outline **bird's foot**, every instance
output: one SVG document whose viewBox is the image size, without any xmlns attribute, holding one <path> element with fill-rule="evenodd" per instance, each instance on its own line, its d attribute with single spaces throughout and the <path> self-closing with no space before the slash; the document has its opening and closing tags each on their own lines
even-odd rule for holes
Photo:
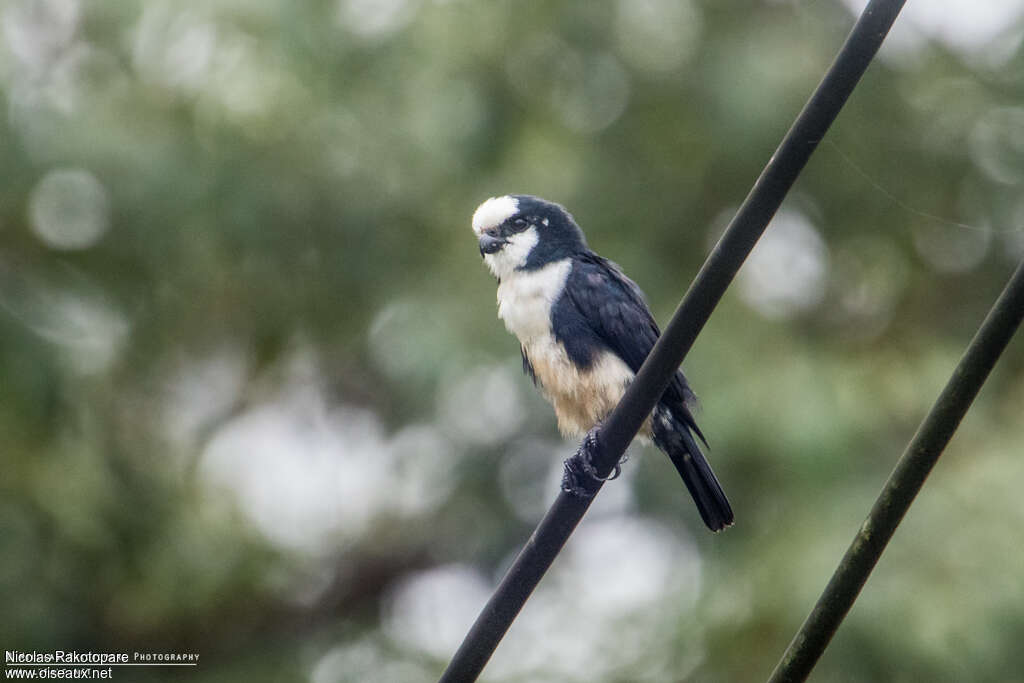
<svg viewBox="0 0 1024 683">
<path fill-rule="evenodd" d="M 616 479 L 621 473 L 621 466 L 626 460 L 626 455 L 615 465 L 611 473 L 607 476 L 603 477 L 599 475 L 594 461 L 598 446 L 597 438 L 602 424 L 598 424 L 586 434 L 579 448 L 575 454 L 564 461 L 564 472 L 561 487 L 563 491 L 579 497 L 588 498 L 593 497 L 604 482 Z"/>
</svg>

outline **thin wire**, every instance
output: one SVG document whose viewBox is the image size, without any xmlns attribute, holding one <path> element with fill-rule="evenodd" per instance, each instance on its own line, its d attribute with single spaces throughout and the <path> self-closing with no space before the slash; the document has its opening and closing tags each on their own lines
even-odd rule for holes
<svg viewBox="0 0 1024 683">
<path fill-rule="evenodd" d="M 909 204 L 898 197 L 882 185 L 860 166 L 832 140 L 824 141 L 836 152 L 845 163 L 876 191 L 881 194 L 899 208 L 913 215 L 952 227 L 993 234 L 1014 234 L 1024 231 L 1024 225 L 1018 227 L 999 229 L 989 226 L 977 225 L 960 222 L 921 210 Z"/>
</svg>

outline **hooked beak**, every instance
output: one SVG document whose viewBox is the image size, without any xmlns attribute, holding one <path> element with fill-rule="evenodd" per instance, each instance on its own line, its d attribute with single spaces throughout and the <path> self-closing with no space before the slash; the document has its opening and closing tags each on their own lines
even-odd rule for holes
<svg viewBox="0 0 1024 683">
<path fill-rule="evenodd" d="M 501 250 L 506 243 L 506 240 L 484 233 L 479 237 L 479 247 L 481 256 L 495 253 Z"/>
</svg>

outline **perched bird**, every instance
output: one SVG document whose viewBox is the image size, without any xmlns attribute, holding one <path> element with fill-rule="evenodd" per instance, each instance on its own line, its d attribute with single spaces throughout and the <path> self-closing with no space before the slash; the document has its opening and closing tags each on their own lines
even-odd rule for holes
<svg viewBox="0 0 1024 683">
<path fill-rule="evenodd" d="M 595 431 L 617 404 L 661 334 L 638 286 L 621 272 L 618 266 L 591 251 L 573 217 L 560 205 L 527 195 L 508 195 L 486 199 L 476 210 L 471 221 L 482 258 L 497 280 L 498 316 L 520 341 L 524 370 L 554 407 L 560 431 L 570 437 L 588 436 L 581 451 L 593 444 Z M 639 434 L 652 440 L 670 458 L 689 490 L 706 525 L 715 532 L 733 523 L 733 513 L 718 481 L 695 440 L 694 433 L 706 444 L 688 406 L 696 400 L 681 371 L 677 372 Z M 590 476 L 595 476 L 589 453 L 582 452 Z"/>
</svg>

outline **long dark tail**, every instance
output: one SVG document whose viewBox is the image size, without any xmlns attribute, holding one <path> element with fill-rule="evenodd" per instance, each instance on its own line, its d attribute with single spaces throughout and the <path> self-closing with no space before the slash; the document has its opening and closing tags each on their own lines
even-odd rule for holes
<svg viewBox="0 0 1024 683">
<path fill-rule="evenodd" d="M 665 409 L 658 407 L 652 417 L 653 440 L 658 447 L 667 454 L 678 471 L 694 500 L 704 522 L 711 530 L 717 532 L 732 524 L 734 520 L 733 511 L 716 477 L 694 438 L 689 427 Z"/>
</svg>

